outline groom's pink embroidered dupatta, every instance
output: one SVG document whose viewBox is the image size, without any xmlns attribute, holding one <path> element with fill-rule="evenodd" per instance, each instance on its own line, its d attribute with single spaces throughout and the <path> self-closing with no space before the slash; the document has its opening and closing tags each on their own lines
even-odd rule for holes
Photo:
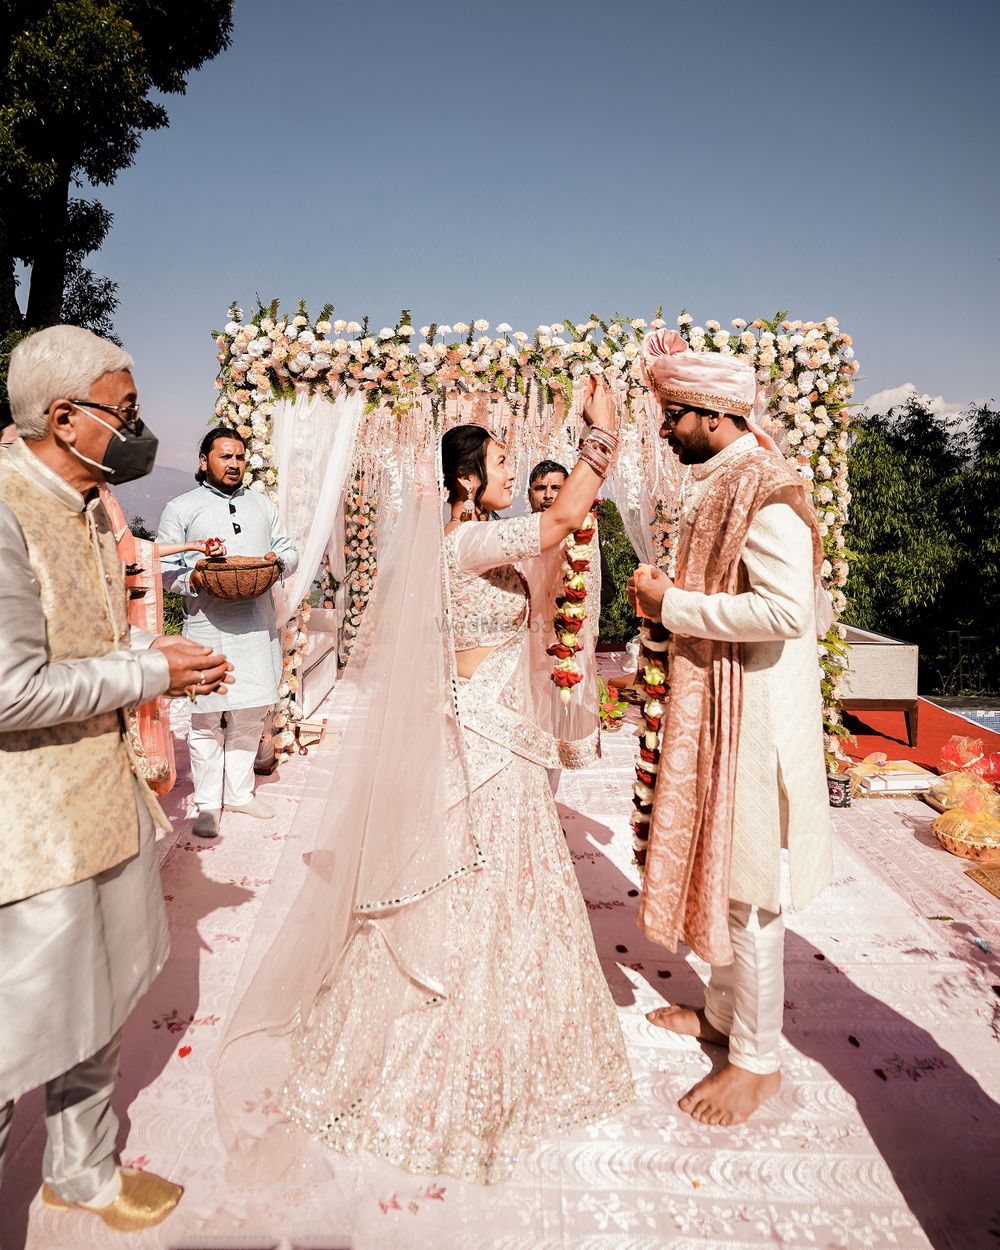
<svg viewBox="0 0 1000 1250">
<path fill-rule="evenodd" d="M 729 883 L 737 755 L 742 698 L 741 644 L 673 635 L 670 652 L 669 693 L 638 922 L 647 937 L 673 950 L 681 940 L 706 961 L 723 966 L 734 960 L 728 925 Z M 741 558 L 750 526 L 760 507 L 773 502 L 788 502 L 811 529 L 816 573 L 823 559 L 816 517 L 804 480 L 774 454 L 761 450 L 746 454 L 721 472 L 705 496 L 679 547 L 675 584 L 682 589 L 710 594 L 741 592 Z"/>
</svg>

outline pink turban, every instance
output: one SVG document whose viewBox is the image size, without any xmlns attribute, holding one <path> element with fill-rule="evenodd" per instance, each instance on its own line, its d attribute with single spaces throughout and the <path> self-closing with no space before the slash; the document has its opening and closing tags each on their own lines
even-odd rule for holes
<svg viewBox="0 0 1000 1250">
<path fill-rule="evenodd" d="M 777 445 L 752 418 L 757 387 L 755 370 L 749 362 L 733 355 L 708 351 L 692 351 L 679 333 L 669 329 L 660 329 L 647 335 L 643 342 L 641 356 L 643 373 L 647 384 L 661 402 L 685 403 L 694 407 L 741 417 L 747 420 L 749 430 L 761 446 L 780 455 Z"/>
<path fill-rule="evenodd" d="M 753 367 L 747 361 L 729 354 L 692 351 L 680 334 L 673 330 L 661 329 L 646 336 L 642 348 L 642 366 L 647 383 L 660 399 L 747 418 L 752 412 L 756 388 L 756 376 Z"/>
</svg>

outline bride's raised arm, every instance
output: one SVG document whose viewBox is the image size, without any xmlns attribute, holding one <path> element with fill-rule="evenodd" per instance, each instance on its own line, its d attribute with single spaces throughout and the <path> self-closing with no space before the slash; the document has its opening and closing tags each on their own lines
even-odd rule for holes
<svg viewBox="0 0 1000 1250">
<path fill-rule="evenodd" d="M 610 466 L 618 443 L 618 424 L 614 402 L 610 390 L 603 381 L 595 381 L 583 406 L 583 417 L 590 429 L 581 444 L 580 457 L 568 476 L 551 506 L 540 515 L 540 548 L 544 551 L 557 545 L 581 525 L 592 506 Z"/>
</svg>

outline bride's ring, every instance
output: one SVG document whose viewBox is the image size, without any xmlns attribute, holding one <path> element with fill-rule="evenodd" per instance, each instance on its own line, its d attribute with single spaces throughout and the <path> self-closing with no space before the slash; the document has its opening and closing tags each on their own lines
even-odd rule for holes
<svg viewBox="0 0 1000 1250">
<path fill-rule="evenodd" d="M 199 671 L 198 678 L 198 685 L 205 684 L 205 676 L 204 671 Z"/>
</svg>

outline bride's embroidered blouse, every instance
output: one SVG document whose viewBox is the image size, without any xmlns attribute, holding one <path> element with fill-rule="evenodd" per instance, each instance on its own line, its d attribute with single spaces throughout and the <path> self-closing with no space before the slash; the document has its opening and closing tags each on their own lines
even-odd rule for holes
<svg viewBox="0 0 1000 1250">
<path fill-rule="evenodd" d="M 528 610 L 528 591 L 524 580 L 513 566 L 516 562 L 540 555 L 540 513 L 527 516 L 484 522 L 464 522 L 446 536 L 446 552 L 448 557 L 453 625 L 456 650 L 497 646 L 512 636 L 525 621 Z"/>
</svg>

